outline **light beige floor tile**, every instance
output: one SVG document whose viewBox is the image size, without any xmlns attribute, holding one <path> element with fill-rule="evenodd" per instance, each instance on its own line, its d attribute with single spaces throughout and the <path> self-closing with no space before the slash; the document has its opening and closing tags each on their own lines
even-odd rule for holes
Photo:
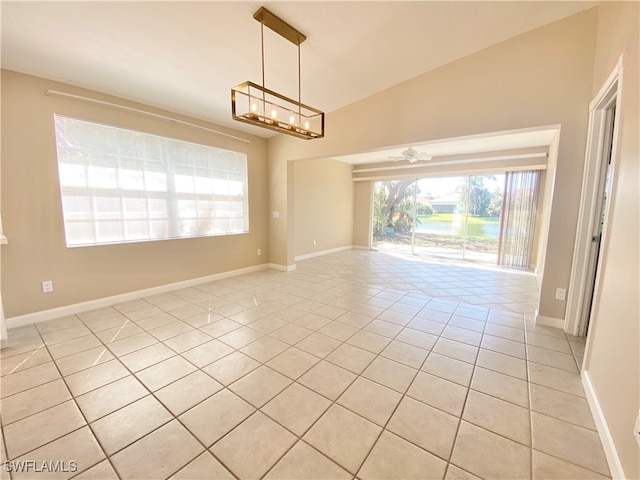
<svg viewBox="0 0 640 480">
<path fill-rule="evenodd" d="M 567 340 L 562 331 L 558 329 L 558 332 L 562 333 L 562 337 L 549 336 L 549 335 L 537 333 L 527 330 L 526 337 L 527 344 L 530 345 L 549 349 L 564 353 L 571 354 L 571 349 Z"/>
<path fill-rule="evenodd" d="M 214 480 L 234 480 L 233 476 L 219 461 L 215 459 L 211 453 L 205 452 L 199 456 L 178 472 L 171 477 L 171 480 L 201 480 L 205 479 Z"/>
<path fill-rule="evenodd" d="M 304 436 L 304 440 L 322 452 L 341 466 L 353 474 L 357 472 L 381 432 L 381 428 L 359 416 L 337 405 L 333 405 Z"/>
<path fill-rule="evenodd" d="M 296 479 L 300 480 L 339 479 L 349 480 L 353 476 L 303 441 L 298 441 L 272 469 L 264 478 L 268 480 L 287 480 Z"/>
<path fill-rule="evenodd" d="M 548 349 L 531 345 L 527 345 L 527 349 L 528 359 L 529 361 L 577 373 L 578 371 L 576 362 L 572 354 L 563 353 Z"/>
<path fill-rule="evenodd" d="M 259 331 L 264 334 L 268 334 L 273 332 L 278 329 L 288 324 L 289 322 L 273 315 L 268 316 L 250 323 L 251 328 Z"/>
<path fill-rule="evenodd" d="M 321 358 L 325 357 L 341 344 L 338 340 L 319 333 L 313 333 L 296 344 L 296 348 L 300 349 L 317 357 Z"/>
<path fill-rule="evenodd" d="M 475 390 L 507 401 L 526 408 L 529 406 L 528 387 L 526 382 L 513 377 L 479 367 L 476 367 L 471 384 L 471 388 Z"/>
<path fill-rule="evenodd" d="M 585 397 L 584 389 L 581 382 L 579 374 L 570 372 L 564 370 L 533 363 L 528 364 L 530 382 L 581 397 Z"/>
<path fill-rule="evenodd" d="M 104 344 L 109 344 L 126 339 L 127 338 L 144 332 L 139 326 L 127 319 L 129 322 L 118 327 L 114 327 L 101 331 L 96 332 L 95 336 L 99 338 Z M 119 354 L 121 352 L 113 352 Z"/>
<path fill-rule="evenodd" d="M 429 353 L 428 351 L 405 343 L 392 340 L 379 355 L 414 368 L 420 368 Z"/>
<path fill-rule="evenodd" d="M 444 459 L 448 459 L 452 449 L 459 423 L 458 418 L 409 397 L 404 397 L 387 426 L 388 430 Z"/>
<path fill-rule="evenodd" d="M 174 351 L 161 343 L 158 343 L 119 357 L 122 362 L 127 368 L 133 372 L 136 372 L 172 357 L 176 355 Z"/>
<path fill-rule="evenodd" d="M 449 381 L 468 387 L 470 383 L 473 370 L 473 365 L 467 363 L 459 360 L 432 352 L 422 366 L 421 370 Z"/>
<path fill-rule="evenodd" d="M 395 338 L 396 341 L 400 341 L 426 350 L 431 350 L 437 341 L 438 337 L 434 335 L 407 327 L 402 330 Z"/>
<path fill-rule="evenodd" d="M 236 349 L 239 349 L 247 345 L 264 336 L 264 334 L 258 331 L 245 326 L 243 326 L 219 337 L 218 338 L 220 341 Z"/>
<path fill-rule="evenodd" d="M 291 380 L 272 369 L 262 365 L 228 387 L 228 388 L 257 408 L 261 407 L 274 397 L 291 383 Z"/>
<path fill-rule="evenodd" d="M 522 479 L 528 479 L 530 474 L 530 449 L 522 445 L 463 421 L 460 426 L 454 447 L 451 462 L 472 473 L 482 478 L 503 479 L 511 480 Z"/>
<path fill-rule="evenodd" d="M 204 367 L 225 356 L 233 352 L 235 350 L 227 345 L 215 339 L 183 352 L 181 355 L 195 365 L 200 368 Z"/>
<path fill-rule="evenodd" d="M 527 380 L 527 372 L 526 361 L 522 359 L 485 349 L 481 347 L 476 364 L 481 367 L 518 378 L 522 380 Z"/>
<path fill-rule="evenodd" d="M 392 478 L 415 479 L 439 479 L 443 478 L 446 466 L 446 462 L 407 442 L 394 434 L 384 431 L 380 437 L 358 474 L 358 478 L 365 479 L 378 479 L 383 480 Z"/>
<path fill-rule="evenodd" d="M 432 350 L 433 352 L 473 364 L 476 360 L 478 352 L 478 348 L 475 346 L 444 338 L 441 337 L 436 343 Z"/>
<path fill-rule="evenodd" d="M 242 327 L 242 324 L 226 318 L 221 318 L 210 322 L 206 322 L 203 326 L 199 327 L 201 331 L 215 338 L 217 338 L 232 332 Z"/>
<path fill-rule="evenodd" d="M 319 330 L 318 333 L 322 334 L 340 341 L 345 341 L 358 331 L 358 328 L 347 324 L 340 321 L 334 321 Z"/>
<path fill-rule="evenodd" d="M 60 330 L 53 330 L 49 332 L 41 334 L 43 341 L 48 345 L 52 345 L 88 335 L 92 333 L 87 327 L 80 323 L 78 325 Z"/>
<path fill-rule="evenodd" d="M 449 322 L 448 325 L 450 325 L 480 333 L 484 332 L 487 325 L 484 321 L 477 320 L 462 316 L 454 315 Z"/>
<path fill-rule="evenodd" d="M 406 391 L 416 374 L 417 370 L 389 359 L 378 357 L 372 362 L 362 374 L 362 376 L 402 393 Z"/>
<path fill-rule="evenodd" d="M 148 388 L 153 392 L 191 373 L 197 369 L 183 358 L 176 356 L 149 367 L 136 373 L 137 378 Z"/>
<path fill-rule="evenodd" d="M 9 458 L 15 458 L 39 447 L 51 441 L 75 430 L 86 424 L 82 415 L 75 403 L 70 400 L 13 423 L 4 427 L 4 438 Z"/>
<path fill-rule="evenodd" d="M 532 414 L 533 447 L 537 450 L 562 458 L 572 463 L 597 472 L 604 475 L 610 475 L 603 449 L 597 432 L 587 429 L 534 412 Z"/>
<path fill-rule="evenodd" d="M 419 372 L 410 388 L 407 392 L 408 396 L 444 411 L 458 417 L 461 415 L 468 389 L 462 386 L 423 372 Z"/>
<path fill-rule="evenodd" d="M 248 345 L 240 350 L 243 353 L 253 358 L 261 363 L 265 363 L 289 348 L 288 344 L 269 336 L 265 336 Z"/>
<path fill-rule="evenodd" d="M 149 330 L 149 333 L 161 341 L 165 341 L 169 339 L 188 332 L 192 331 L 193 327 L 181 321 L 174 321 L 174 322 Z"/>
<path fill-rule="evenodd" d="M 346 310 L 332 305 L 326 305 L 314 311 L 314 313 L 332 320 L 335 320 L 341 316 L 346 313 Z"/>
<path fill-rule="evenodd" d="M 205 446 L 209 447 L 254 412 L 255 408 L 227 389 L 224 389 L 187 411 L 179 417 L 181 421 Z"/>
<path fill-rule="evenodd" d="M 17 355 L 26 353 L 30 353 L 45 346 L 38 334 L 36 333 L 37 337 L 29 337 L 22 339 L 13 337 L 11 332 L 9 332 L 9 346 L 6 347 L 0 350 L 0 359 L 5 360 Z"/>
<path fill-rule="evenodd" d="M 394 411 L 402 396 L 397 392 L 381 385 L 359 376 L 341 396 L 338 400 L 337 403 L 352 411 L 381 426 L 384 426 Z"/>
<path fill-rule="evenodd" d="M 507 355 L 513 356 L 522 359 L 526 359 L 525 345 L 521 343 L 487 334 L 484 334 L 480 347 L 490 350 Z"/>
<path fill-rule="evenodd" d="M 2 422 L 4 426 L 59 404 L 72 398 L 62 379 L 53 381 L 2 399 Z"/>
<path fill-rule="evenodd" d="M 442 332 L 446 325 L 442 323 L 426 318 L 416 317 L 406 327 L 409 328 L 427 333 L 434 336 L 439 336 Z"/>
<path fill-rule="evenodd" d="M 102 387 L 76 397 L 76 401 L 86 418 L 88 422 L 92 422 L 99 418 L 104 416 L 147 395 L 148 391 L 132 374 Z"/>
<path fill-rule="evenodd" d="M 480 478 L 452 464 L 449 464 L 445 478 L 445 480 L 478 480 Z"/>
<path fill-rule="evenodd" d="M 319 315 L 315 313 L 308 313 L 297 319 L 293 322 L 298 325 L 311 330 L 316 331 L 331 323 L 332 319 Z"/>
<path fill-rule="evenodd" d="M 184 467 L 203 451 L 203 447 L 178 421 L 174 420 L 148 435 L 111 457 L 113 465 L 122 479 L 149 479 L 166 478 Z M 148 467 L 153 464 L 153 468 Z M 145 461 L 141 461 L 144 457 Z"/>
<path fill-rule="evenodd" d="M 534 384 L 530 384 L 531 400 L 531 409 L 535 411 L 546 415 L 593 430 L 596 429 L 592 414 L 586 399 Z"/>
<path fill-rule="evenodd" d="M 49 479 L 57 479 L 68 478 L 78 473 L 82 472 L 95 465 L 105 458 L 104 454 L 98 443 L 88 427 L 85 426 L 65 436 L 43 446 L 33 451 L 22 457 L 15 459 L 17 461 L 24 461 L 38 459 L 44 459 L 63 462 L 67 470 L 71 470 L 71 462 L 75 462 L 76 472 L 65 472 L 51 473 L 46 477 Z M 26 471 L 20 473 L 16 472 L 12 473 L 12 479 L 18 479 L 35 478 L 32 471 Z"/>
<path fill-rule="evenodd" d="M 117 475 L 115 471 L 111 465 L 108 460 L 104 460 L 96 465 L 81 473 L 73 479 L 86 480 L 119 480 Z"/>
<path fill-rule="evenodd" d="M 203 368 L 205 372 L 224 385 L 229 385 L 253 370 L 260 366 L 259 362 L 237 351 L 226 356 Z"/>
<path fill-rule="evenodd" d="M 52 358 L 57 360 L 58 359 L 97 347 L 102 345 L 100 341 L 95 335 L 88 335 L 47 347 Z"/>
<path fill-rule="evenodd" d="M 474 308 L 470 306 L 465 306 L 461 304 L 461 305 L 456 308 L 455 313 L 457 315 L 463 316 L 477 320 L 481 321 L 485 321 L 487 319 L 488 313 L 487 309 L 482 307 Z"/>
<path fill-rule="evenodd" d="M 166 408 L 152 396 L 149 395 L 96 421 L 91 424 L 92 430 L 108 455 L 112 455 L 118 451 L 171 420 L 172 416 Z"/>
<path fill-rule="evenodd" d="M 306 431 L 326 410 L 330 406 L 331 402 L 325 398 L 310 390 L 296 383 L 288 387 L 264 406 L 261 410 L 273 419 L 297 435 L 302 436 Z"/>
<path fill-rule="evenodd" d="M 16 373 L 45 363 L 51 362 L 52 360 L 46 347 L 42 346 L 32 351 L 2 359 L 0 366 L 1 374 L 3 376 Z"/>
<path fill-rule="evenodd" d="M 290 347 L 285 351 L 274 358 L 267 362 L 267 365 L 282 374 L 294 380 L 299 377 L 321 360 L 317 357 L 294 347 Z"/>
<path fill-rule="evenodd" d="M 212 453 L 218 458 L 234 473 L 241 478 L 259 478 L 265 474 L 296 441 L 296 437 L 260 412 L 256 412 L 228 435 L 214 445 L 211 449 Z"/>
<path fill-rule="evenodd" d="M 596 480 L 608 478 L 590 470 L 588 470 L 554 457 L 533 449 L 533 480 Z"/>
<path fill-rule="evenodd" d="M 365 326 L 364 330 L 383 336 L 387 338 L 392 339 L 403 329 L 403 326 L 379 319 L 375 319 Z"/>
<path fill-rule="evenodd" d="M 77 316 L 73 315 L 67 316 L 43 322 L 35 323 L 34 325 L 41 334 L 45 334 L 49 333 L 63 330 L 74 327 L 80 327 L 84 325 Z"/>
<path fill-rule="evenodd" d="M 325 361 L 321 361 L 298 379 L 299 383 L 332 400 L 336 400 L 342 393 L 353 381 L 357 376 L 342 368 Z"/>
<path fill-rule="evenodd" d="M 137 325 L 147 331 L 172 323 L 176 321 L 176 317 L 155 308 L 153 310 L 149 309 L 134 315 L 126 314 L 129 318 L 135 321 Z M 137 318 L 142 317 L 144 318 Z"/>
<path fill-rule="evenodd" d="M 185 351 L 207 342 L 211 340 L 211 337 L 199 330 L 192 330 L 164 341 L 164 344 L 169 347 L 177 353 L 182 353 Z"/>
<path fill-rule="evenodd" d="M 500 325 L 492 323 L 488 323 L 485 330 L 485 333 L 498 337 L 506 339 L 523 343 L 525 342 L 524 330 L 517 328 L 513 328 L 509 326 Z"/>
<path fill-rule="evenodd" d="M 381 310 L 377 313 L 371 311 L 369 315 L 360 313 L 357 311 L 368 307 L 359 306 L 348 312 L 338 319 L 340 321 L 354 327 L 358 329 L 362 328 L 369 324 L 377 314 L 383 312 Z"/>
<path fill-rule="evenodd" d="M 309 335 L 313 334 L 313 331 L 295 324 L 289 324 L 271 333 L 270 336 L 271 336 L 291 345 L 295 344 Z"/>
<path fill-rule="evenodd" d="M 103 346 L 99 346 L 92 349 L 81 352 L 56 360 L 56 363 L 63 376 L 67 376 L 82 370 L 93 367 L 100 364 L 105 363 L 115 358 L 107 348 Z"/>
<path fill-rule="evenodd" d="M 221 384 L 214 380 L 209 376 L 201 371 L 196 371 L 191 374 L 157 391 L 155 395 L 175 416 L 180 415 L 198 403 L 214 394 L 223 388 Z"/>
<path fill-rule="evenodd" d="M 462 418 L 466 421 L 523 444 L 530 446 L 531 433 L 530 428 L 529 410 L 505 401 L 471 390 L 469 393 Z"/>
<path fill-rule="evenodd" d="M 448 325 L 443 331 L 441 335 L 444 338 L 475 346 L 479 346 L 482 338 L 482 333 L 459 327 L 452 325 Z"/>
<path fill-rule="evenodd" d="M 379 354 L 389 343 L 390 339 L 374 333 L 366 331 L 360 331 L 352 336 L 347 342 L 349 344 L 368 351 L 375 354 Z"/>
<path fill-rule="evenodd" d="M 375 355 L 368 351 L 346 344 L 342 344 L 327 356 L 326 360 L 350 371 L 359 375 L 371 362 L 375 357 Z"/>
<path fill-rule="evenodd" d="M 66 377 L 67 385 L 73 395 L 78 396 L 105 385 L 121 378 L 128 376 L 130 374 L 123 365 L 117 360 L 110 361 L 81 371 Z"/>
<path fill-rule="evenodd" d="M 3 398 L 29 389 L 56 379 L 61 377 L 53 362 L 49 362 L 31 368 L 13 373 L 2 378 L 2 385 L 1 394 Z"/>
<path fill-rule="evenodd" d="M 107 344 L 108 347 L 114 355 L 119 357 L 159 342 L 157 339 L 151 335 L 145 332 L 141 332 L 124 338 L 119 338 Z M 123 331 L 129 327 L 127 326 Z"/>
</svg>

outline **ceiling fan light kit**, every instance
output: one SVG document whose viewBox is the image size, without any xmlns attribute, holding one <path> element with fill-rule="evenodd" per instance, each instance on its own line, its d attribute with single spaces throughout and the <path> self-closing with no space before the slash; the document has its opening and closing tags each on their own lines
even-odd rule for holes
<svg viewBox="0 0 640 480">
<path fill-rule="evenodd" d="M 417 161 L 430 161 L 433 157 L 425 152 L 420 152 L 416 151 L 412 146 L 401 152 L 401 156 L 395 157 L 387 157 L 394 161 L 402 160 L 406 160 L 410 163 L 413 163 Z"/>
<path fill-rule="evenodd" d="M 261 25 L 262 67 L 262 86 L 250 81 L 239 84 L 231 89 L 232 119 L 307 140 L 320 138 L 324 137 L 324 112 L 304 104 L 300 100 L 300 45 L 307 37 L 262 6 L 253 16 Z M 298 47 L 298 101 L 292 99 L 269 89 L 265 88 L 264 73 L 264 39 L 263 30 L 265 25 L 269 28 Z"/>
</svg>

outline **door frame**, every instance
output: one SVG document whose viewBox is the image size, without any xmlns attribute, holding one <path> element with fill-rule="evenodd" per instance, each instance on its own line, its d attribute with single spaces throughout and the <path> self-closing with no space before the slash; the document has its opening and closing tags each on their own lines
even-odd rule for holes
<svg viewBox="0 0 640 480">
<path fill-rule="evenodd" d="M 619 107 L 615 109 L 613 135 L 611 145 L 611 163 L 608 189 L 605 193 L 608 199 L 605 206 L 602 236 L 599 248 L 602 253 L 605 249 L 608 238 L 607 227 L 611 204 L 616 167 L 616 162 L 620 116 L 620 97 L 622 89 L 623 71 L 623 58 L 621 55 L 614 69 L 589 105 L 589 120 L 580 204 L 572 264 L 570 282 L 567 294 L 567 305 L 564 328 L 565 332 L 577 336 L 584 336 L 587 322 L 583 321 L 586 291 L 589 286 L 591 269 L 596 267 L 592 305 L 598 297 L 600 264 L 603 260 L 600 254 L 596 265 L 592 266 L 590 251 L 592 243 L 592 234 L 596 220 L 595 214 L 603 200 L 599 185 L 603 164 L 608 158 L 605 150 L 608 113 L 614 104 Z"/>
</svg>

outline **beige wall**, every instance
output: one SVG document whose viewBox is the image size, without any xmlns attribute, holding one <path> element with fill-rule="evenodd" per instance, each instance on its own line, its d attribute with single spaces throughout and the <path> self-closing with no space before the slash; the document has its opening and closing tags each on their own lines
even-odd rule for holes
<svg viewBox="0 0 640 480">
<path fill-rule="evenodd" d="M 501 43 L 367 98 L 327 115 L 325 139 L 303 142 L 281 136 L 268 140 L 268 156 L 291 160 L 332 157 L 383 148 L 445 138 L 551 125 L 561 125 L 558 159 L 544 270 L 540 314 L 564 319 L 565 302 L 554 300 L 556 287 L 568 288 L 584 157 L 587 123 L 587 108 L 591 95 L 596 30 L 597 10 L 592 9 Z M 284 246 L 271 243 L 271 250 L 278 250 Z M 353 238 L 360 238 L 363 234 L 356 231 Z"/>
<path fill-rule="evenodd" d="M 329 159 L 300 161 L 294 163 L 295 174 L 294 199 L 295 257 L 352 245 L 353 233 L 353 197 L 352 166 L 343 162 Z"/>
<path fill-rule="evenodd" d="M 594 302 L 585 368 L 588 373 L 605 417 L 626 477 L 630 479 L 640 478 L 640 450 L 632 434 L 634 422 L 640 408 L 640 308 L 639 299 L 640 285 L 639 188 L 640 170 L 639 125 L 638 112 L 640 103 L 639 88 L 639 27 L 640 15 L 638 2 L 618 3 L 603 2 L 600 8 L 593 92 L 594 96 L 614 68 L 620 55 L 624 54 L 618 145 L 614 160 L 614 183 L 599 276 L 600 281 Z"/>
<path fill-rule="evenodd" d="M 373 200 L 373 182 L 369 181 L 354 182 L 354 200 L 353 221 L 353 245 L 359 247 L 370 248 L 372 239 Z"/>
<path fill-rule="evenodd" d="M 8 71 L 2 71 L 2 219 L 9 244 L 2 247 L 2 292 L 7 318 L 95 299 L 252 266 L 268 262 L 268 189 L 265 139 L 244 134 L 239 135 L 252 141 L 248 144 L 197 129 L 173 124 L 146 116 L 84 102 L 44 95 L 49 88 L 125 104 L 140 108 L 148 108 L 70 86 Z M 55 113 L 244 152 L 248 155 L 250 234 L 241 235 L 160 241 L 143 243 L 67 249 L 65 243 L 59 187 L 53 117 Z M 42 280 L 53 280 L 54 292 L 47 294 L 41 292 Z M 177 117 L 221 130 L 225 128 L 182 117 Z M 257 248 L 263 249 L 263 257 L 257 256 Z"/>
</svg>

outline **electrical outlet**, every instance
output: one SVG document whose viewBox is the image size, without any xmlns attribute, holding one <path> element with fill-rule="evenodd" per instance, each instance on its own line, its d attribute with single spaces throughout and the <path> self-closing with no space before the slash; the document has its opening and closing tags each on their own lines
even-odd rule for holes
<svg viewBox="0 0 640 480">
<path fill-rule="evenodd" d="M 257 249 L 257 255 L 260 256 L 262 255 L 262 253 L 261 249 Z"/>
<path fill-rule="evenodd" d="M 53 283 L 50 279 L 49 281 L 43 281 L 42 284 L 42 292 L 44 293 L 48 293 L 53 292 Z"/>
<path fill-rule="evenodd" d="M 280 212 L 278 211 L 273 211 L 272 213 L 272 217 L 275 218 L 279 218 L 280 214 Z"/>
<path fill-rule="evenodd" d="M 562 288 L 557 288 L 556 291 L 556 300 L 560 300 L 564 301 L 566 298 L 566 289 Z"/>
<path fill-rule="evenodd" d="M 634 431 L 633 431 L 635 439 L 639 446 L 640 446 L 640 410 L 639 410 L 634 427 Z"/>
</svg>

